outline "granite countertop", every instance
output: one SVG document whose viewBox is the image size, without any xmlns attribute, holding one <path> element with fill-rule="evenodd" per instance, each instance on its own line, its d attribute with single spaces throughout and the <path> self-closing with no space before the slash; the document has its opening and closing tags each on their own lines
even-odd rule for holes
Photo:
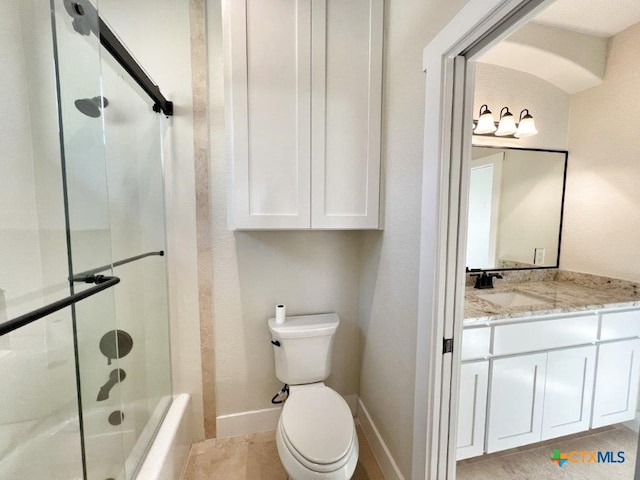
<svg viewBox="0 0 640 480">
<path fill-rule="evenodd" d="M 506 319 L 524 319 L 533 315 L 557 314 L 607 308 L 640 306 L 640 284 L 622 280 L 558 270 L 545 270 L 541 271 L 503 272 L 504 280 L 494 279 L 495 289 L 474 289 L 472 283 L 468 282 L 465 295 L 464 326 Z M 502 307 L 479 297 L 478 294 L 497 293 L 507 292 L 518 292 L 544 298 L 552 303 L 515 307 Z"/>
</svg>

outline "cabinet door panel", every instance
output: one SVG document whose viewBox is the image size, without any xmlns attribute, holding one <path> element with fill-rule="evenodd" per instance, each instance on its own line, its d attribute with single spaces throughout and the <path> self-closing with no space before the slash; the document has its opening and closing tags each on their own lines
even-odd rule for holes
<svg viewBox="0 0 640 480">
<path fill-rule="evenodd" d="M 540 353 L 495 360 L 492 367 L 487 452 L 490 453 L 540 441 L 541 437 L 546 361 L 547 353 Z"/>
<path fill-rule="evenodd" d="M 489 361 L 462 364 L 461 368 L 458 413 L 457 438 L 457 452 L 456 459 L 459 460 L 476 456 L 482 455 L 484 451 L 484 446 L 488 377 Z"/>
<path fill-rule="evenodd" d="M 596 373 L 596 383 L 594 396 L 592 428 L 633 420 L 636 414 L 636 409 L 638 393 L 638 385 L 640 377 L 640 339 L 630 340 L 598 345 L 598 359 Z"/>
<path fill-rule="evenodd" d="M 233 169 L 230 195 L 230 222 L 236 228 L 310 228 L 310 121 L 311 111 L 310 71 L 311 13 L 309 0 L 226 0 L 224 4 L 225 28 L 226 109 L 230 151 L 229 158 Z"/>
<path fill-rule="evenodd" d="M 312 116 L 312 228 L 341 228 L 348 229 L 379 228 L 380 145 L 382 72 L 383 0 L 313 0 L 312 5 Z"/>
<path fill-rule="evenodd" d="M 589 429 L 595 367 L 596 346 L 587 347 L 549 352 L 547 361 L 542 438 L 544 440 L 583 431 Z"/>
</svg>

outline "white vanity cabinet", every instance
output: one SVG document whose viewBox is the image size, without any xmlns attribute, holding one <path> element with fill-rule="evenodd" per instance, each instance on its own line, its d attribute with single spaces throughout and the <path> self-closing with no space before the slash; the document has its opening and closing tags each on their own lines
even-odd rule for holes
<svg viewBox="0 0 640 480">
<path fill-rule="evenodd" d="M 639 415 L 637 411 L 640 376 L 640 309 L 634 307 L 537 316 L 516 320 L 507 319 L 472 323 L 463 329 L 462 342 L 457 441 L 457 460 L 516 447 L 604 426 L 633 420 Z"/>
<path fill-rule="evenodd" d="M 548 352 L 545 380 L 543 418 L 541 440 L 545 440 L 582 431 L 588 430 L 591 417 L 591 399 L 593 390 L 596 354 L 596 345 L 586 347 L 566 349 Z"/>
<path fill-rule="evenodd" d="M 459 398 L 459 412 L 457 430 L 457 460 L 482 455 L 484 449 L 487 393 L 489 376 L 489 361 L 480 361 L 478 362 L 466 363 L 461 365 Z"/>
<path fill-rule="evenodd" d="M 229 227 L 240 229 L 379 229 L 381 108 L 382 82 L 383 0 L 224 0 L 225 101 L 229 174 Z"/>
<path fill-rule="evenodd" d="M 547 353 L 538 353 L 511 357 L 494 360 L 490 384 L 491 399 L 488 414 L 487 454 L 498 451 L 540 441 L 541 433 Z"/>
<path fill-rule="evenodd" d="M 640 338 L 602 344 L 598 346 L 598 359 L 593 408 L 592 428 L 599 427 L 632 420 L 636 417 L 636 409 L 640 376 Z"/>
</svg>

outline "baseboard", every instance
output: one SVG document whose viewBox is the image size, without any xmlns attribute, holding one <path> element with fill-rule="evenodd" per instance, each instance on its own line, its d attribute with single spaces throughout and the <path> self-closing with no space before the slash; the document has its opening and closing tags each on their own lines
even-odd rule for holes
<svg viewBox="0 0 640 480">
<path fill-rule="evenodd" d="M 358 417 L 364 433 L 370 445 L 374 455 L 386 479 L 387 480 L 405 480 L 387 447 L 378 430 L 372 420 L 367 410 L 360 399 L 358 399 Z"/>
<path fill-rule="evenodd" d="M 265 431 L 275 430 L 280 415 L 281 407 L 274 407 L 272 408 L 241 412 L 233 414 L 218 416 L 216 419 L 216 432 L 218 438 L 230 437 Z M 344 398 L 350 409 L 354 417 L 358 407 L 358 398 L 356 394 L 344 396 Z"/>
<path fill-rule="evenodd" d="M 274 407 L 272 408 L 241 412 L 233 414 L 218 416 L 216 419 L 216 434 L 217 438 L 229 437 L 271 430 L 275 430 L 281 411 L 281 407 Z"/>
</svg>

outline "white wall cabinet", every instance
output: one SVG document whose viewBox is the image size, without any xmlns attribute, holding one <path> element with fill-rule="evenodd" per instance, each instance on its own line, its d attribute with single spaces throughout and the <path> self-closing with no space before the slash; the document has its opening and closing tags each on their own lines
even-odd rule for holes
<svg viewBox="0 0 640 480">
<path fill-rule="evenodd" d="M 383 0 L 224 0 L 225 88 L 230 179 L 228 200 L 230 228 L 242 229 L 375 229 L 379 227 L 381 102 L 382 80 Z"/>
<path fill-rule="evenodd" d="M 635 419 L 638 393 L 638 385 L 640 378 L 640 339 L 628 340 L 602 344 L 598 346 L 598 359 L 593 408 L 592 428 L 596 428 Z"/>
<path fill-rule="evenodd" d="M 547 357 L 547 353 L 537 353 L 494 360 L 491 379 L 491 396 L 489 410 L 487 445 L 487 452 L 490 453 L 539 441 L 541 437 L 545 376 Z"/>
<path fill-rule="evenodd" d="M 489 374 L 489 361 L 461 364 L 459 399 L 459 412 L 457 430 L 457 451 L 456 458 L 459 460 L 480 455 L 484 452 L 484 445 L 487 397 Z"/>
<path fill-rule="evenodd" d="M 548 352 L 547 360 L 542 430 L 541 440 L 544 440 L 588 430 L 590 425 L 593 386 L 595 369 L 596 346 L 589 346 Z"/>
</svg>

